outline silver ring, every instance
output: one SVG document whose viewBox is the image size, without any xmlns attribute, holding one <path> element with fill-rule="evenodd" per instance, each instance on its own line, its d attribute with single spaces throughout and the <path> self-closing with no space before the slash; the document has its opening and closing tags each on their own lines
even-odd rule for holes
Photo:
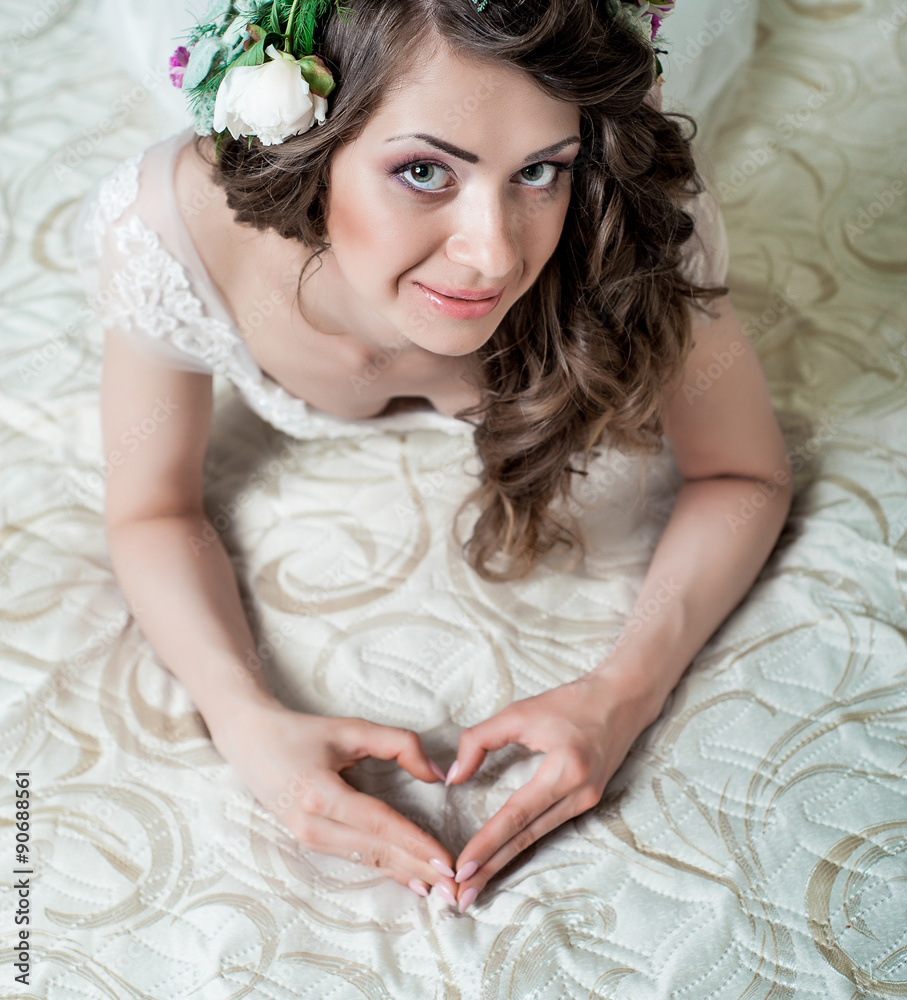
<svg viewBox="0 0 907 1000">
<path fill-rule="evenodd" d="M 361 862 L 362 858 L 361 854 L 357 851 L 353 851 L 350 855 L 351 860 L 355 862 Z"/>
</svg>

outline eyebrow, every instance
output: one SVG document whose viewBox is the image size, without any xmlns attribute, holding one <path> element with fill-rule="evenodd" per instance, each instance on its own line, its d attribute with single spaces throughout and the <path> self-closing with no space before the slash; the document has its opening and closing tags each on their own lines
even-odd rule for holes
<svg viewBox="0 0 907 1000">
<path fill-rule="evenodd" d="M 386 142 L 393 142 L 411 138 L 418 139 L 441 150 L 449 155 L 472 164 L 479 163 L 479 157 L 474 154 L 432 135 L 421 133 L 412 133 L 389 138 Z M 529 164 L 557 154 L 565 148 L 581 141 L 580 136 L 572 136 L 535 152 L 526 157 L 523 163 Z"/>
</svg>

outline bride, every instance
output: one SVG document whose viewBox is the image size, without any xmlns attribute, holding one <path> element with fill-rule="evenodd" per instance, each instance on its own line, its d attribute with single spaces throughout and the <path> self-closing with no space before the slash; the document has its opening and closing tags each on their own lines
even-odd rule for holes
<svg viewBox="0 0 907 1000">
<path fill-rule="evenodd" d="M 87 198 L 80 216 L 84 274 L 106 331 L 100 399 L 108 474 L 105 521 L 115 573 L 145 635 L 194 700 L 221 755 L 307 849 L 361 860 L 423 896 L 432 888 L 464 912 L 493 876 L 537 839 L 596 804 L 639 733 L 655 720 L 691 660 L 751 587 L 784 526 L 791 499 L 789 462 L 761 369 L 730 302 L 724 227 L 679 121 L 659 110 L 657 13 L 611 0 L 355 0 L 355 14 L 291 0 L 234 5 L 216 0 L 186 47 L 173 56 L 173 75 L 191 101 L 195 134 L 182 131 L 123 163 Z M 519 702 L 461 733 L 457 759 L 446 776 L 426 755 L 417 733 L 353 718 L 327 718 L 290 711 L 267 688 L 225 548 L 188 544 L 211 529 L 204 515 L 202 467 L 211 415 L 213 373 L 226 375 L 265 419 L 297 438 L 419 424 L 472 435 L 484 469 L 470 502 L 481 511 L 463 555 L 485 580 L 524 578 L 557 542 L 583 547 L 579 529 L 554 508 L 568 496 L 574 471 L 604 439 L 625 451 L 656 452 L 667 435 L 684 481 L 637 600 L 636 610 L 605 660 L 581 679 Z M 453 859 L 444 845 L 380 801 L 351 788 L 339 774 L 367 756 L 394 760 L 420 781 L 468 782 L 488 753 L 514 742 L 546 755 L 540 767 Z M 400 413 L 399 402 L 415 397 L 427 406 Z"/>
</svg>

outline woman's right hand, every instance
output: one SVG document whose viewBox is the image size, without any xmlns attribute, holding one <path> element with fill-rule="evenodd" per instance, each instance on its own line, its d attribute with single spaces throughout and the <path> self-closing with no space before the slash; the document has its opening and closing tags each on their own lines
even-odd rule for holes
<svg viewBox="0 0 907 1000">
<path fill-rule="evenodd" d="M 457 887 L 452 877 L 451 854 L 441 843 L 379 799 L 353 789 L 339 774 L 367 757 L 396 761 L 417 779 L 428 782 L 443 780 L 442 772 L 434 770 L 415 731 L 381 725 L 358 718 L 326 717 L 301 713 L 277 704 L 251 707 L 217 731 L 211 730 L 215 747 L 263 806 L 275 814 L 303 846 L 315 852 L 347 858 L 357 850 L 363 862 L 423 896 L 435 884 L 448 903 L 455 903 Z M 432 858 L 451 871 L 450 877 L 431 864 Z"/>
</svg>

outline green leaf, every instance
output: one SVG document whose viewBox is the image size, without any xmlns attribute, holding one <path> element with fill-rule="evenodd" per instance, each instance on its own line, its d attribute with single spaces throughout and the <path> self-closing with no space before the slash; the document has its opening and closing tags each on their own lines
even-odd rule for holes
<svg viewBox="0 0 907 1000">
<path fill-rule="evenodd" d="M 297 11 L 293 26 L 292 36 L 288 41 L 290 49 L 297 57 L 312 53 L 312 39 L 315 19 L 318 6 L 317 0 L 302 0 Z"/>
<path fill-rule="evenodd" d="M 336 8 L 337 15 L 345 22 L 350 22 L 357 12 L 354 8 L 342 5 L 337 1 Z"/>
<path fill-rule="evenodd" d="M 269 32 L 277 33 L 281 33 L 280 27 L 279 10 L 279 0 L 273 0 L 270 12 L 265 26 Z"/>
<path fill-rule="evenodd" d="M 228 69 L 244 66 L 255 66 L 263 64 L 265 60 L 264 51 L 265 36 L 246 51 L 242 52 L 229 64 Z"/>
</svg>

